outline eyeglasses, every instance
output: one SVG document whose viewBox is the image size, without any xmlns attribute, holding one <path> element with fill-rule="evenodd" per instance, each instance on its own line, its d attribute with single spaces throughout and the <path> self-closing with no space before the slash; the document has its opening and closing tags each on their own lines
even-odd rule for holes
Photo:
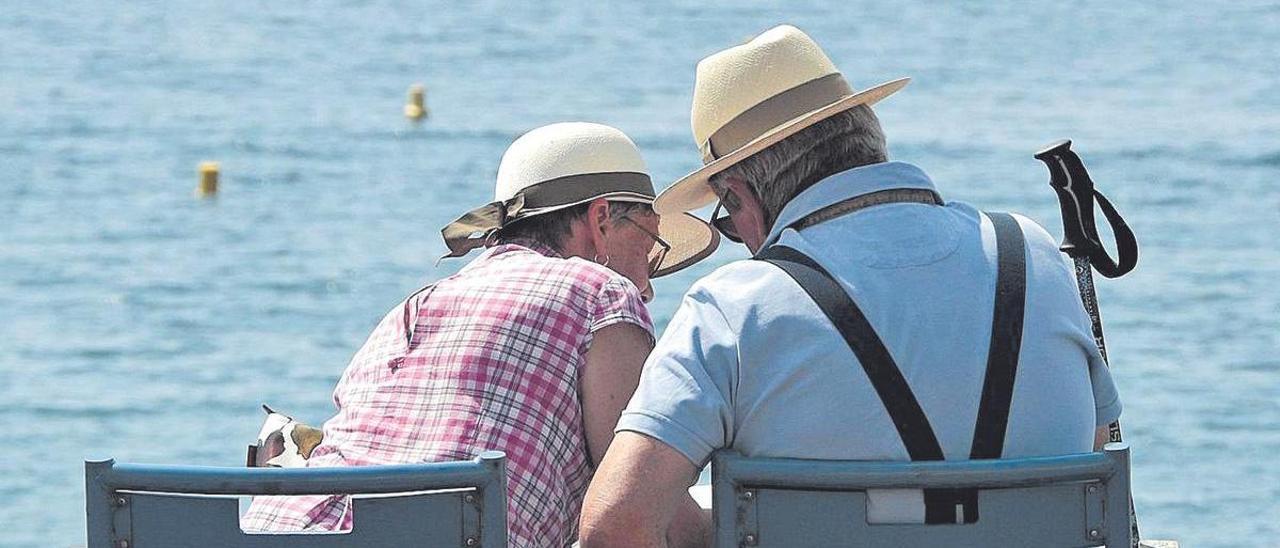
<svg viewBox="0 0 1280 548">
<path fill-rule="evenodd" d="M 633 219 L 628 216 L 623 216 L 618 220 L 623 220 L 628 222 L 647 235 L 654 241 L 654 246 L 649 253 L 648 261 L 649 277 L 656 277 L 665 257 L 672 247 L 658 235 L 646 229 Z"/>
<path fill-rule="evenodd" d="M 719 214 L 723 206 L 722 200 L 717 205 L 711 216 L 711 224 L 722 234 L 730 240 L 736 243 L 744 243 L 739 235 L 735 226 L 726 208 L 725 214 L 721 217 Z"/>
</svg>

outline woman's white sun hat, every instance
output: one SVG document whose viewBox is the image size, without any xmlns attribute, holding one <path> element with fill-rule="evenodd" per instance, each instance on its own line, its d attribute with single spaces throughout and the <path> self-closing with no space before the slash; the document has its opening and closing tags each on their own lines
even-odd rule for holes
<svg viewBox="0 0 1280 548">
<path fill-rule="evenodd" d="M 547 125 L 528 132 L 513 142 L 504 154 L 498 170 L 494 201 L 471 210 L 442 229 L 442 235 L 450 252 L 447 257 L 457 257 L 483 245 L 495 231 L 526 218 L 579 205 L 599 198 L 652 204 L 656 195 L 653 185 L 637 146 L 621 130 L 601 124 L 573 122 Z M 659 276 L 671 273 L 693 264 L 713 252 L 719 241 L 717 233 L 705 222 L 690 214 L 679 212 L 660 216 L 658 236 L 670 246 L 654 275 Z"/>
<path fill-rule="evenodd" d="M 702 60 L 697 66 L 691 119 L 694 138 L 702 154 L 703 167 L 679 180 L 657 197 L 654 207 L 661 214 L 691 211 L 713 203 L 717 199 L 708 183 L 709 178 L 748 157 L 828 117 L 862 104 L 871 105 L 904 87 L 910 78 L 896 79 L 856 93 L 816 43 L 802 31 L 790 25 L 782 25 L 769 30 L 746 43 L 717 53 Z"/>
</svg>

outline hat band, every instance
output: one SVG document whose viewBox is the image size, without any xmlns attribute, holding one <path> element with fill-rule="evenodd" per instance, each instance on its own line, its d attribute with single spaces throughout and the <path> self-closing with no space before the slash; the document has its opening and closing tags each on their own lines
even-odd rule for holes
<svg viewBox="0 0 1280 548">
<path fill-rule="evenodd" d="M 482 245 L 492 232 L 516 220 L 545 212 L 549 208 L 559 208 L 578 204 L 597 198 L 626 193 L 653 199 L 655 192 L 650 178 L 647 174 L 635 172 L 605 172 L 569 175 L 541 182 L 522 189 L 509 199 L 490 203 L 471 210 L 442 229 L 442 236 L 450 252 L 445 257 L 459 257 Z"/>
<path fill-rule="evenodd" d="M 573 204 L 608 194 L 623 192 L 643 195 L 649 197 L 655 197 L 655 191 L 650 178 L 647 174 L 635 172 L 602 172 L 570 175 L 544 181 L 525 188 L 516 193 L 524 196 L 524 210 L 531 210 Z"/>
<path fill-rule="evenodd" d="M 853 95 L 853 90 L 841 74 L 837 72 L 814 79 L 770 97 L 739 114 L 714 132 L 701 147 L 704 165 L 740 148 L 786 122 L 835 102 L 844 97 Z"/>
</svg>

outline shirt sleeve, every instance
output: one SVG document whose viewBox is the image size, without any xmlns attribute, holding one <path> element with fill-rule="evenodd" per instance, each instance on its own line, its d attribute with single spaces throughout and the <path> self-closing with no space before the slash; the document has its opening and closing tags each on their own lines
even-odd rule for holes
<svg viewBox="0 0 1280 548">
<path fill-rule="evenodd" d="M 619 323 L 630 323 L 640 327 L 653 338 L 653 328 L 651 319 L 638 289 L 628 280 L 620 276 L 614 276 L 604 283 L 597 295 L 589 331 L 593 333 L 607 326 Z"/>
<path fill-rule="evenodd" d="M 1019 215 L 1020 222 L 1032 253 L 1037 257 L 1032 259 L 1036 265 L 1052 266 L 1053 275 L 1048 278 L 1054 284 L 1051 298 L 1065 315 L 1070 325 L 1071 338 L 1087 358 L 1091 386 L 1095 407 L 1096 426 L 1108 425 L 1118 419 L 1123 410 L 1116 386 L 1092 335 L 1092 321 L 1084 307 L 1075 275 L 1075 266 L 1072 260 L 1060 253 L 1057 242 L 1043 227 L 1031 220 Z"/>
<path fill-rule="evenodd" d="M 1096 426 L 1108 425 L 1118 419 L 1122 411 L 1119 395 L 1107 364 L 1103 359 L 1100 351 L 1092 335 L 1092 320 L 1082 305 L 1078 289 L 1073 282 L 1071 286 L 1077 343 L 1082 347 L 1087 357 L 1092 391 L 1095 404 Z"/>
<path fill-rule="evenodd" d="M 1108 367 L 1102 359 L 1095 346 L 1094 352 L 1090 353 L 1089 362 L 1090 377 L 1095 404 L 1096 426 L 1102 426 L 1110 424 L 1118 419 L 1122 411 L 1122 407 L 1117 390 Z"/>
<path fill-rule="evenodd" d="M 736 382 L 738 369 L 737 337 L 712 298 L 696 286 L 685 298 L 644 366 L 638 388 L 616 427 L 616 432 L 629 431 L 649 436 L 671 447 L 699 468 L 704 466 L 714 450 L 731 445 L 735 416 L 731 404 L 731 389 Z"/>
</svg>

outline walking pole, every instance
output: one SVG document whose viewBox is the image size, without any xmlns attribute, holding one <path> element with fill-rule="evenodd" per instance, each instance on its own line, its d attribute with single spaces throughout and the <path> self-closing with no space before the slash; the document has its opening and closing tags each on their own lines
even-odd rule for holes
<svg viewBox="0 0 1280 548">
<path fill-rule="evenodd" d="M 1050 185 L 1058 195 L 1065 232 L 1060 250 L 1073 259 L 1077 281 L 1084 307 L 1091 319 L 1092 334 L 1104 362 L 1109 366 L 1100 313 L 1092 274 L 1093 270 L 1108 278 L 1117 278 L 1131 271 L 1137 263 L 1138 249 L 1134 234 L 1111 203 L 1096 189 L 1081 160 L 1070 148 L 1071 140 L 1062 140 L 1052 144 L 1035 154 L 1035 158 L 1045 163 L 1051 174 Z M 1095 197 L 1111 227 L 1116 240 L 1118 261 L 1112 259 L 1098 238 L 1093 210 Z M 1138 527 L 1132 500 L 1130 499 L 1129 516 L 1132 532 L 1133 548 L 1139 545 Z M 1118 419 L 1109 425 L 1109 442 L 1123 441 Z"/>
</svg>

